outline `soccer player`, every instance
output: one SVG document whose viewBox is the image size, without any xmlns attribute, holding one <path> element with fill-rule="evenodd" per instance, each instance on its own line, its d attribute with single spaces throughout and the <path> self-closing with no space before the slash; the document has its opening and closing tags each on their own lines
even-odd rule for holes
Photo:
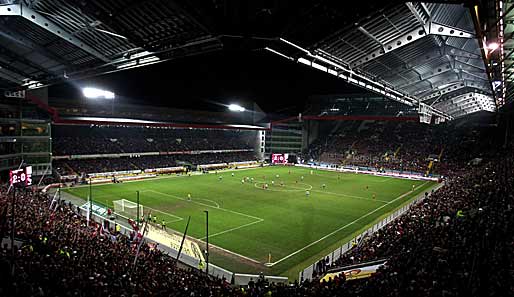
<svg viewBox="0 0 514 297">
<path fill-rule="evenodd" d="M 366 190 L 369 190 L 369 186 L 367 184 L 366 186 Z"/>
<path fill-rule="evenodd" d="M 231 176 L 234 177 L 234 173 L 232 173 Z"/>
<path fill-rule="evenodd" d="M 218 177 L 219 181 L 221 181 L 223 177 L 221 175 Z"/>
<path fill-rule="evenodd" d="M 154 222 L 152 223 L 157 224 L 157 218 L 154 214 L 153 221 Z"/>
<path fill-rule="evenodd" d="M 241 184 L 244 184 L 245 182 L 245 180 L 243 178 L 241 181 Z"/>
<path fill-rule="evenodd" d="M 274 180 L 271 181 L 272 187 L 274 184 Z"/>
<path fill-rule="evenodd" d="M 268 184 L 263 185 L 265 186 L 265 189 L 268 189 Z"/>
<path fill-rule="evenodd" d="M 161 226 L 163 230 L 166 230 L 166 223 L 163 219 L 162 222 Z"/>
<path fill-rule="evenodd" d="M 303 181 L 304 180 L 304 176 L 301 176 L 301 180 Z"/>
<path fill-rule="evenodd" d="M 283 187 L 284 186 L 284 182 L 281 181 L 280 185 Z"/>
<path fill-rule="evenodd" d="M 310 191 L 308 190 L 307 189 L 305 193 L 308 198 L 310 195 Z"/>
<path fill-rule="evenodd" d="M 415 185 L 412 185 L 412 191 L 416 190 L 415 189 Z"/>
<path fill-rule="evenodd" d="M 191 201 L 191 193 L 188 193 L 187 198 L 188 196 L 188 201 Z"/>
<path fill-rule="evenodd" d="M 376 197 L 376 194 L 374 193 L 373 192 L 372 197 L 375 201 Z"/>
<path fill-rule="evenodd" d="M 251 181 L 254 182 L 254 178 L 252 176 Z"/>
<path fill-rule="evenodd" d="M 322 188 L 325 189 L 326 188 L 326 184 L 322 184 Z"/>
<path fill-rule="evenodd" d="M 279 178 L 279 175 L 277 173 L 276 178 Z"/>
</svg>

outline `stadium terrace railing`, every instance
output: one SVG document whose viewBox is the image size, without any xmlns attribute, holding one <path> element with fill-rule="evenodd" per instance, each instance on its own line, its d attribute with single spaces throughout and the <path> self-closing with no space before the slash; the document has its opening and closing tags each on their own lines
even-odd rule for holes
<svg viewBox="0 0 514 297">
<path fill-rule="evenodd" d="M 407 204 L 398 209 L 385 218 L 375 224 L 371 227 L 366 230 L 353 238 L 346 243 L 319 260 L 329 258 L 328 265 L 332 265 L 332 263 L 354 247 L 355 245 L 366 237 L 376 232 L 408 211 L 411 207 L 415 205 L 421 201 L 425 198 L 425 194 L 421 193 L 413 200 Z M 317 261 L 306 268 L 299 273 L 299 280 L 303 281 L 309 279 L 307 280 L 312 280 L 313 276 L 316 271 L 316 265 Z M 435 191 L 442 187 L 445 183 L 440 183 L 432 190 Z"/>
<path fill-rule="evenodd" d="M 110 158 L 131 157 L 138 156 L 148 156 L 171 155 L 193 155 L 211 153 L 224 153 L 247 152 L 253 152 L 255 149 L 225 149 L 223 150 L 202 150 L 186 151 L 154 152 L 125 153 L 116 153 L 94 154 L 68 155 L 52 156 L 52 160 L 59 160 L 63 159 L 67 160 L 82 159 L 87 159 Z"/>
<path fill-rule="evenodd" d="M 234 276 L 234 284 L 245 286 L 251 281 L 256 281 L 260 278 L 263 278 L 269 282 L 279 284 L 277 283 L 287 284 L 288 282 L 288 278 L 286 277 L 274 276 L 270 276 L 247 274 L 243 274 L 235 273 Z"/>
</svg>

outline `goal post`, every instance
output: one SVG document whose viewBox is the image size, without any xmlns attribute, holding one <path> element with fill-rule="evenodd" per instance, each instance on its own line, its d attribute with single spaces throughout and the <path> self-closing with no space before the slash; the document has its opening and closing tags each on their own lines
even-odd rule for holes
<svg viewBox="0 0 514 297">
<path fill-rule="evenodd" d="M 126 199 L 122 199 L 118 200 L 114 200 L 113 203 L 114 208 L 114 212 L 118 214 L 118 215 L 125 216 L 132 219 L 136 220 L 137 218 L 138 211 L 138 207 L 137 203 L 131 201 Z M 143 205 L 139 204 L 139 216 L 142 216 L 144 214 L 143 210 Z"/>
</svg>

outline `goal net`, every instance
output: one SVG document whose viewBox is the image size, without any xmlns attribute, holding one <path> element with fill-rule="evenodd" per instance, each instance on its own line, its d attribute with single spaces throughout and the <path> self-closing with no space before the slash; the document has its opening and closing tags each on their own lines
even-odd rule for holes
<svg viewBox="0 0 514 297">
<path fill-rule="evenodd" d="M 138 214 L 138 209 L 137 211 L 138 206 L 137 203 L 124 199 L 120 199 L 122 200 L 114 200 L 113 202 L 115 214 L 116 213 L 119 215 L 125 216 L 129 218 L 136 219 Z M 143 205 L 139 204 L 139 216 L 141 216 L 144 214 L 143 209 Z"/>
</svg>

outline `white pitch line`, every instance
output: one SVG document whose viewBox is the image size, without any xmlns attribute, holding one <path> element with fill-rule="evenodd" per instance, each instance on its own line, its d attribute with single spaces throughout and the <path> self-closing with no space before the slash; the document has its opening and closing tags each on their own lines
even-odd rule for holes
<svg viewBox="0 0 514 297">
<path fill-rule="evenodd" d="M 374 182 L 380 183 L 384 183 L 384 182 L 392 180 L 389 178 L 391 177 L 384 177 L 380 180 Z"/>
<path fill-rule="evenodd" d="M 311 190 L 314 192 L 324 193 L 333 195 L 337 196 L 341 196 L 351 198 L 363 200 L 380 202 L 383 203 L 389 203 L 389 201 L 377 199 L 367 198 L 359 196 L 350 195 L 339 193 L 330 192 L 318 190 Z"/>
<path fill-rule="evenodd" d="M 266 190 L 270 191 L 283 192 L 298 192 L 305 191 L 309 190 L 313 192 L 324 193 L 339 196 L 343 196 L 345 197 L 358 199 L 370 201 L 374 201 L 384 203 L 388 203 L 389 201 L 379 199 L 375 199 L 358 196 L 351 195 L 339 193 L 317 190 L 312 190 L 313 186 L 309 184 L 303 183 L 297 183 L 300 184 L 307 185 L 311 188 L 300 188 L 285 184 L 284 187 L 293 189 L 295 190 L 283 189 L 279 189 L 281 188 L 275 189 L 271 187 L 270 187 Z M 257 188 L 260 189 L 260 187 L 256 185 L 260 184 L 264 184 L 266 182 L 257 182 L 253 185 Z"/>
<path fill-rule="evenodd" d="M 264 219 L 245 214 L 230 210 L 223 208 L 219 208 L 199 202 L 192 201 L 190 202 L 225 211 L 244 216 L 256 219 L 256 221 L 249 223 L 236 227 L 229 229 L 210 235 L 209 236 L 210 238 L 214 236 L 220 235 L 226 233 L 245 227 L 264 221 Z M 260 264 L 261 262 L 243 255 L 241 255 L 232 251 L 216 246 L 216 248 L 235 255 L 253 262 Z M 186 199 L 174 195 L 168 194 L 153 190 L 148 190 L 144 192 L 154 192 L 163 195 L 169 196 L 177 199 L 186 201 Z M 196 240 L 204 241 L 204 238 Z"/>
<path fill-rule="evenodd" d="M 203 198 L 194 198 L 197 200 L 202 200 L 211 202 L 216 205 L 216 208 L 220 208 L 220 205 L 216 202 L 212 200 Z"/>
<path fill-rule="evenodd" d="M 264 220 L 261 218 L 246 214 L 231 210 L 220 207 L 219 208 L 212 205 L 207 204 L 195 201 L 196 200 L 192 200 L 189 202 L 204 206 L 228 212 L 247 217 L 257 220 Z M 171 194 L 163 193 L 158 191 L 152 190 L 148 190 L 148 192 L 153 192 L 158 194 L 167 196 L 181 200 L 186 201 L 188 199 L 177 196 Z"/>
<path fill-rule="evenodd" d="M 409 191 L 399 196 L 393 200 L 360 217 L 349 223 L 339 228 L 332 232 L 313 242 L 294 252 L 282 258 L 275 262 L 271 263 L 269 263 L 269 266 L 273 266 L 293 256 L 314 245 L 325 239 L 342 230 L 362 219 L 374 213 L 392 203 L 400 199 L 413 192 L 414 191 Z M 422 184 L 415 188 L 415 190 L 425 185 L 425 184 L 429 182 L 427 180 L 426 182 Z"/>
<path fill-rule="evenodd" d="M 162 211 L 149 207 L 144 207 L 144 205 L 142 206 L 145 208 L 147 208 L 153 211 L 157 212 L 173 217 L 177 218 L 177 220 L 169 221 L 166 223 L 172 223 L 177 222 L 183 220 L 183 218 L 169 213 L 167 212 Z"/>
<path fill-rule="evenodd" d="M 127 183 L 138 182 L 144 182 L 157 180 L 164 179 L 177 178 L 186 177 L 201 176 L 205 176 L 206 174 L 193 174 L 192 176 L 184 175 L 178 175 L 162 176 L 150 177 L 139 179 L 124 181 L 123 180 L 123 184 Z M 231 169 L 220 170 L 218 173 L 219 174 L 225 173 L 233 171 L 241 171 L 257 169 L 261 169 L 264 167 L 257 167 L 253 168 L 249 168 Z M 102 183 L 100 184 L 93 184 L 92 186 L 94 187 L 110 185 L 113 185 L 113 183 Z M 89 183 L 84 185 L 78 185 L 71 187 L 66 187 L 69 188 L 76 188 L 89 187 Z M 209 172 L 208 174 L 214 174 L 214 172 Z"/>
<path fill-rule="evenodd" d="M 209 234 L 209 238 L 211 238 L 220 235 L 237 230 L 254 224 L 260 223 L 264 221 L 264 219 L 260 219 L 262 220 L 259 220 L 252 222 L 236 227 L 222 231 L 217 233 L 211 234 Z M 204 237 L 199 240 L 204 240 L 207 238 L 205 237 Z"/>
<path fill-rule="evenodd" d="M 223 248 L 218 246 L 211 243 L 209 243 L 209 246 L 213 246 L 215 248 L 225 252 L 236 256 L 247 260 L 258 264 L 262 264 L 261 262 L 251 258 L 237 253 Z M 186 235 L 187 238 L 205 243 L 203 240 L 191 237 Z M 183 234 L 183 233 L 178 232 L 178 234 L 184 235 Z"/>
</svg>

